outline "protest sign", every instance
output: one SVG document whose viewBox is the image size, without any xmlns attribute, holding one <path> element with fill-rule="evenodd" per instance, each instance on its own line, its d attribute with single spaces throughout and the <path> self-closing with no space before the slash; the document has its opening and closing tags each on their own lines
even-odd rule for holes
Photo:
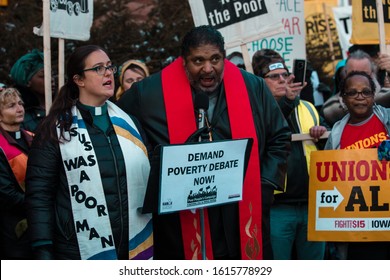
<svg viewBox="0 0 390 280">
<path fill-rule="evenodd" d="M 86 41 L 90 39 L 90 30 L 93 20 L 93 0 L 52 0 L 50 3 L 50 37 Z M 34 28 L 34 33 L 38 35 L 43 36 L 45 26 L 41 26 L 40 28 Z"/>
<path fill-rule="evenodd" d="M 64 39 L 68 39 L 86 41 L 90 39 L 90 30 L 93 20 L 93 0 L 43 0 L 43 22 L 41 26 L 33 28 L 33 33 L 39 36 L 43 36 L 44 54 L 44 69 L 45 73 L 52 73 L 51 62 L 51 45 L 50 38 L 58 38 L 58 45 L 59 49 L 58 58 L 58 84 L 60 89 L 64 82 L 64 66 L 65 62 L 64 45 Z M 51 75 L 45 75 L 45 108 L 47 113 L 50 109 L 52 102 Z"/>
<path fill-rule="evenodd" d="M 238 52 L 242 52 L 245 67 L 248 72 L 253 73 L 251 62 L 251 58 L 253 54 L 250 54 L 247 48 L 247 43 L 283 32 L 283 28 L 280 20 L 277 14 L 274 10 L 276 6 L 273 0 L 223 0 L 219 1 L 195 0 L 189 0 L 190 5 L 195 25 L 209 25 L 218 29 L 221 33 L 225 40 L 226 49 L 231 49 L 239 46 Z"/>
<path fill-rule="evenodd" d="M 383 17 L 377 14 L 376 0 L 364 0 L 360 1 L 352 1 L 352 27 L 351 44 L 379 44 L 379 35 L 378 20 L 380 17 L 383 21 L 379 22 L 384 25 L 385 36 L 384 40 L 386 45 L 390 44 L 390 5 L 389 1 L 381 1 L 383 4 Z"/>
<path fill-rule="evenodd" d="M 220 31 L 225 40 L 226 48 L 231 48 L 262 38 L 283 32 L 282 25 L 279 16 L 275 11 L 275 5 L 274 0 L 223 0 L 219 1 L 197 0 L 189 0 L 189 2 L 195 25 L 209 25 L 214 27 Z"/>
<path fill-rule="evenodd" d="M 314 241 L 390 241 L 390 190 L 389 186 L 390 174 L 390 161 L 378 161 L 377 149 L 318 151 L 311 153 L 309 199 L 308 240 Z"/>
<path fill-rule="evenodd" d="M 276 35 L 259 38 L 246 44 L 248 51 L 249 57 L 252 58 L 255 52 L 262 49 L 272 49 L 278 52 L 285 59 L 286 65 L 292 71 L 292 63 L 294 58 L 306 58 L 305 31 L 304 6 L 304 2 L 297 0 L 289 0 L 281 1 L 273 0 L 276 6 L 275 11 L 279 17 L 283 28 L 283 32 L 281 32 Z M 241 52 L 240 48 L 237 47 L 233 48 L 228 48 L 228 54 L 236 51 Z"/>
<path fill-rule="evenodd" d="M 244 178 L 245 155 L 248 144 L 248 139 L 242 139 L 238 140 L 234 140 L 178 145 L 173 145 L 163 146 L 161 152 L 161 159 L 159 213 L 165 213 L 189 209 L 193 209 L 238 201 L 242 199 L 242 189 Z"/>
<path fill-rule="evenodd" d="M 340 45 L 341 46 L 343 59 L 346 59 L 348 54 L 349 47 L 353 45 L 350 42 L 350 40 L 352 32 L 352 6 L 343 6 L 339 7 L 333 7 L 333 9 L 334 19 L 336 24 Z"/>
<path fill-rule="evenodd" d="M 332 77 L 336 66 L 337 62 L 343 58 L 335 22 L 333 16 L 332 7 L 337 6 L 337 1 L 333 0 L 326 1 L 305 1 L 306 37 L 306 46 L 307 58 L 311 63 L 311 64 L 321 77 Z"/>
<path fill-rule="evenodd" d="M 253 41 L 251 43 L 247 44 L 249 53 L 253 54 L 257 51 L 263 49 L 271 49 L 277 51 L 284 59 L 289 70 L 292 71 L 292 63 L 294 58 L 306 59 L 306 49 L 305 38 L 306 34 L 305 30 L 304 7 L 304 1 L 294 0 L 290 0 L 280 1 L 274 0 L 276 7 L 276 13 L 280 16 L 284 31 L 284 33 L 282 33 Z"/>
</svg>

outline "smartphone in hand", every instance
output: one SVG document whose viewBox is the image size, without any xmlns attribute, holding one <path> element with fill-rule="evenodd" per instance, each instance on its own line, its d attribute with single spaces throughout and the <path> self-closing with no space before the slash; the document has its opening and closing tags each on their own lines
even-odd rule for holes
<svg viewBox="0 0 390 280">
<path fill-rule="evenodd" d="M 305 59 L 294 59 L 293 62 L 293 73 L 295 77 L 294 79 L 294 83 L 300 82 L 302 86 L 305 81 L 307 63 Z"/>
</svg>

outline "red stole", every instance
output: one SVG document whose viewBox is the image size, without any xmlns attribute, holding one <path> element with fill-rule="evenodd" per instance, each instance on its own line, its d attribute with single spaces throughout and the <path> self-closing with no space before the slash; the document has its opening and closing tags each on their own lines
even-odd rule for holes
<svg viewBox="0 0 390 280">
<path fill-rule="evenodd" d="M 253 145 L 246 175 L 244 180 L 243 195 L 243 200 L 239 202 L 239 214 L 241 249 L 241 256 L 242 260 L 255 259 L 262 259 L 262 217 L 261 194 L 260 167 L 258 144 L 250 102 L 245 83 L 239 69 L 230 62 L 225 59 L 224 83 L 227 106 L 233 139 L 246 138 L 253 138 Z M 183 65 L 183 61 L 181 57 L 162 70 L 162 86 L 166 112 L 169 137 L 171 144 L 181 144 L 197 129 L 191 90 Z M 180 212 L 180 216 L 183 240 L 185 259 L 202 259 L 199 216 L 199 210 L 194 213 L 188 210 Z M 207 259 L 213 259 L 212 248 L 207 209 L 205 209 L 205 231 L 206 253 Z"/>
</svg>

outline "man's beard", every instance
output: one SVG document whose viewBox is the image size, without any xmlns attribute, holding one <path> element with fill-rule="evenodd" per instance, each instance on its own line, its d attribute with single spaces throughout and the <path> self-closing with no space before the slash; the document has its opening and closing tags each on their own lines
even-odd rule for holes
<svg viewBox="0 0 390 280">
<path fill-rule="evenodd" d="M 203 87 L 199 81 L 200 80 L 194 80 L 193 78 L 188 71 L 186 67 L 185 69 L 186 75 L 188 79 L 191 86 L 197 91 L 201 91 L 207 93 L 211 93 L 215 91 L 219 86 L 223 78 L 223 72 L 220 76 L 218 80 L 217 77 L 214 77 L 216 81 L 215 85 L 211 87 Z"/>
</svg>

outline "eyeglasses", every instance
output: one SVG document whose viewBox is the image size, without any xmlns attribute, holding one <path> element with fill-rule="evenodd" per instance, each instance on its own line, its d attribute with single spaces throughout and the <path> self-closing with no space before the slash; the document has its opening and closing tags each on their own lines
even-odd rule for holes
<svg viewBox="0 0 390 280">
<path fill-rule="evenodd" d="M 290 74 L 287 72 L 283 72 L 285 73 L 277 73 L 271 74 L 264 76 L 264 78 L 268 78 L 275 81 L 280 79 L 281 76 L 283 79 L 287 79 L 288 78 Z"/>
<path fill-rule="evenodd" d="M 344 92 L 344 94 L 342 95 L 352 98 L 357 98 L 359 95 L 360 94 L 365 98 L 371 97 L 375 94 L 374 93 L 372 90 L 368 89 L 363 89 L 362 91 L 352 90 L 348 92 Z"/>
<path fill-rule="evenodd" d="M 92 68 L 82 70 L 83 72 L 88 71 L 95 71 L 98 75 L 102 76 L 105 75 L 106 71 L 109 70 L 114 74 L 117 72 L 117 67 L 114 65 L 104 66 L 100 65 Z"/>
</svg>

